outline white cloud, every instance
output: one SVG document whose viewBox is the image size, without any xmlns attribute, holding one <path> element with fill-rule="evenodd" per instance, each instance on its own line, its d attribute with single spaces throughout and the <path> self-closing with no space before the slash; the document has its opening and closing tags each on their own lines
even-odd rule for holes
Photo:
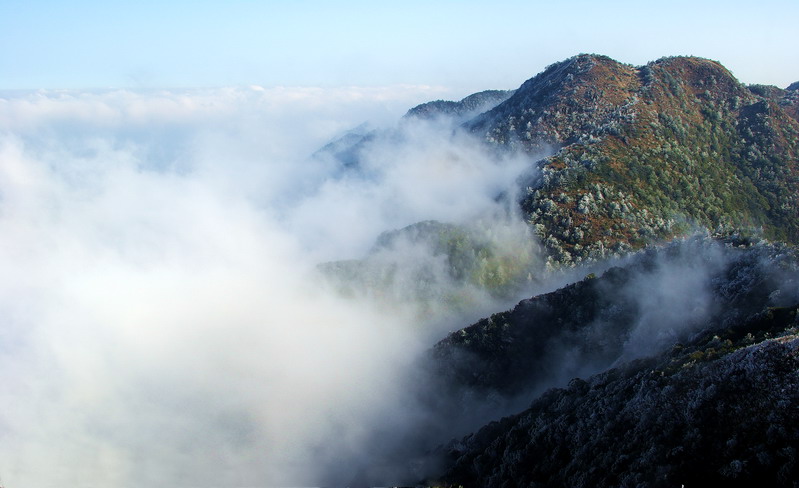
<svg viewBox="0 0 799 488">
<path fill-rule="evenodd" d="M 336 453 L 319 454 L 336 440 L 342 452 L 358 452 L 380 415 L 402 400 L 395 387 L 415 352 L 425 347 L 407 314 L 382 315 L 370 305 L 333 297 L 311 278 L 319 261 L 367 247 L 379 232 L 425 218 L 468 220 L 493 207 L 493 193 L 509 184 L 525 162 L 489 159 L 466 139 L 404 129 L 408 144 L 375 146 L 365 162 L 373 177 L 334 179 L 331 164 L 306 157 L 327 140 L 366 119 L 383 122 L 439 92 L 433 88 L 402 87 L 389 89 L 228 89 L 185 92 L 37 92 L 0 99 L 0 341 L 0 477 L 9 486 L 230 486 L 319 482 L 307 464 L 315 458 L 334 459 Z"/>
</svg>

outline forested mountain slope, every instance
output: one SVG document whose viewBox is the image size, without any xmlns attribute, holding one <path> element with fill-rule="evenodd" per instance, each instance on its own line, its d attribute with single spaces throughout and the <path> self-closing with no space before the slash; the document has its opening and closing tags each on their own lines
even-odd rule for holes
<svg viewBox="0 0 799 488">
<path fill-rule="evenodd" d="M 795 308 L 769 311 L 714 334 L 707 334 L 657 357 L 631 362 L 583 380 L 575 379 L 566 387 L 545 392 L 525 411 L 490 424 L 446 449 L 451 464 L 442 478 L 449 484 L 468 486 L 680 486 L 720 484 L 727 486 L 793 486 L 799 475 L 797 412 L 799 405 L 799 325 Z"/>
<path fill-rule="evenodd" d="M 530 182 L 521 206 L 545 243 L 554 262 L 567 263 L 599 258 L 684 233 L 696 225 L 721 233 L 745 230 L 763 233 L 764 237 L 799 243 L 799 189 L 799 129 L 796 87 L 787 90 L 758 86 L 747 89 L 717 62 L 693 57 L 664 58 L 641 67 L 625 65 L 602 56 L 581 55 L 553 65 L 523 84 L 508 100 L 465 124 L 467 128 L 493 145 L 534 154 L 547 150 L 555 153 L 539 162 L 544 174 Z"/>
<path fill-rule="evenodd" d="M 559 267 L 598 261 L 705 228 L 719 236 L 743 233 L 794 244 L 799 243 L 799 93 L 796 83 L 785 89 L 763 85 L 743 86 L 719 62 L 693 57 L 664 58 L 640 67 L 622 64 L 604 56 L 583 54 L 552 65 L 513 91 L 482 91 L 458 102 L 434 101 L 410 109 L 404 120 L 451 120 L 458 123 L 477 106 L 488 110 L 461 123 L 460 128 L 475 135 L 497 154 L 525 154 L 530 160 L 530 171 L 498 198 L 516 198 L 525 218 L 543 244 L 549 265 Z M 336 147 L 341 159 L 354 168 L 377 140 L 402 137 L 395 131 L 357 136 L 343 149 Z"/>
<path fill-rule="evenodd" d="M 529 407 L 437 450 L 446 458 L 443 480 L 456 486 L 664 486 L 718 482 L 740 486 L 757 481 L 774 486 L 791 486 L 799 473 L 799 431 L 794 417 L 799 410 L 799 260 L 792 249 L 762 243 L 744 247 L 716 241 L 692 240 L 642 254 L 625 265 L 521 303 L 512 310 L 494 315 L 447 337 L 432 350 L 441 384 L 437 391 L 452 394 L 451 418 L 473 398 L 536 398 Z M 537 399 L 539 388 L 567 382 L 576 376 L 563 388 L 550 390 Z"/>
</svg>

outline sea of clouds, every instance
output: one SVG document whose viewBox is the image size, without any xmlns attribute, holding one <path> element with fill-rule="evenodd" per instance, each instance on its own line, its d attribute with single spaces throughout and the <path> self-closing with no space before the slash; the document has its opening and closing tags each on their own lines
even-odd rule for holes
<svg viewBox="0 0 799 488">
<path fill-rule="evenodd" d="M 35 91 L 0 93 L 0 385 L 0 481 L 9 487 L 247 486 L 324 484 L 329 467 L 363 455 L 366 439 L 374 441 L 374 426 L 403 425 L 403 392 L 397 387 L 416 354 L 446 332 L 439 323 L 431 331 L 412 310 L 383 310 L 373 302 L 338 297 L 319 278 L 316 266 L 324 261 L 363 257 L 380 233 L 430 218 L 460 224 L 496 214 L 497 196 L 530 166 L 528 160 L 491 158 L 477 143 L 445 126 L 404 124 L 400 136 L 372 146 L 358 174 L 346 174 L 334 159 L 312 157 L 319 148 L 367 120 L 377 127 L 391 127 L 410 106 L 446 95 L 442 89 L 412 86 L 383 88 L 239 88 L 172 91 Z"/>
</svg>

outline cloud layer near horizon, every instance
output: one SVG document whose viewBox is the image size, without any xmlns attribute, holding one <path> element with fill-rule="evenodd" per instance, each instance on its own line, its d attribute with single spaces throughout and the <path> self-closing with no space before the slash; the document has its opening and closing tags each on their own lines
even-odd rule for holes
<svg viewBox="0 0 799 488">
<path fill-rule="evenodd" d="M 262 89 L 254 87 L 186 92 L 37 92 L 0 98 L 0 372 L 0 438 L 0 478 L 10 486 L 217 486 L 320 482 L 318 473 L 309 470 L 310 459 L 335 459 L 330 442 L 353 451 L 401 394 L 395 388 L 408 362 L 430 337 L 409 324 L 413 312 L 385 315 L 368 303 L 340 299 L 318 285 L 314 272 L 319 261 L 362 255 L 380 232 L 429 218 L 461 222 L 491 211 L 496 190 L 507 185 L 525 168 L 525 161 L 492 161 L 467 139 L 456 139 L 447 131 L 406 129 L 408 144 L 375 146 L 368 159 L 369 177 L 338 178 L 331 162 L 307 157 L 337 134 L 368 119 L 384 124 L 417 102 L 439 97 L 434 89 Z"/>
</svg>

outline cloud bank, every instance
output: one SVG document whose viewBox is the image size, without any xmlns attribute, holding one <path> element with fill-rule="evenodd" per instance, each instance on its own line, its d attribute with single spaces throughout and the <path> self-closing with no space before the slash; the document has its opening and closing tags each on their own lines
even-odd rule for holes
<svg viewBox="0 0 799 488">
<path fill-rule="evenodd" d="M 396 389 L 415 353 L 428 346 L 412 311 L 387 315 L 369 302 L 341 299 L 318 281 L 316 266 L 322 261 L 363 256 L 380 233 L 427 218 L 462 223 L 497 212 L 496 193 L 510 184 L 530 162 L 491 159 L 466 137 L 413 124 L 400 129 L 401 138 L 373 145 L 360 172 L 344 175 L 334 161 L 308 157 L 325 142 L 367 119 L 383 124 L 417 102 L 440 97 L 436 88 L 337 89 L 249 88 L 176 92 L 40 92 L 5 94 L 0 99 L 0 372 L 0 478 L 8 486 L 208 486 L 309 485 L 325 483 L 325 463 L 340 464 L 362 454 L 364 443 L 403 399 Z"/>
</svg>

